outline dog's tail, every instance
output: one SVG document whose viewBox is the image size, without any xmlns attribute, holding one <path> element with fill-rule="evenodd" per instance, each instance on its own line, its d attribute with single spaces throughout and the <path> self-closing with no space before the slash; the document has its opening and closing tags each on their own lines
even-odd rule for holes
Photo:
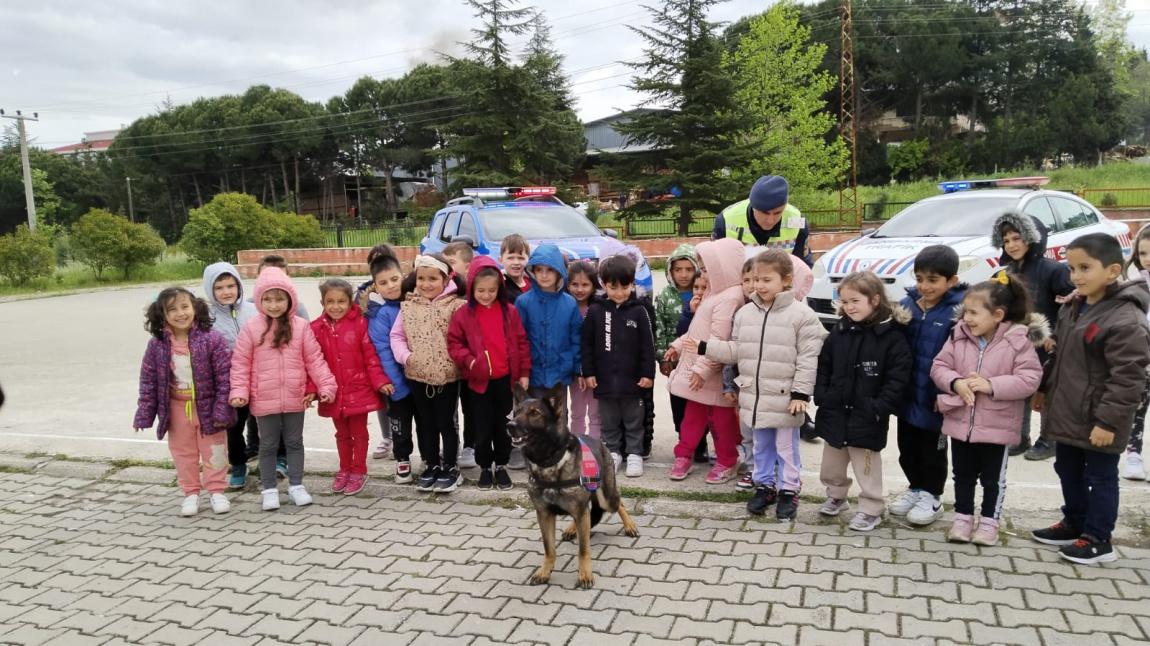
<svg viewBox="0 0 1150 646">
<path fill-rule="evenodd" d="M 598 496 L 591 496 L 591 526 L 594 527 L 601 521 L 604 515 L 604 509 L 599 505 Z"/>
</svg>

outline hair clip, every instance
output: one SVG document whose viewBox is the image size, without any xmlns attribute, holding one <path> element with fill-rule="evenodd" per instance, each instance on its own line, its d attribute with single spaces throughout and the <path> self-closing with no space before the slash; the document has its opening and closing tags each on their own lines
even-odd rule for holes
<svg viewBox="0 0 1150 646">
<path fill-rule="evenodd" d="M 1009 278 L 1006 270 L 1001 270 L 992 276 L 991 280 L 999 284 L 1004 286 L 1009 285 Z"/>
</svg>

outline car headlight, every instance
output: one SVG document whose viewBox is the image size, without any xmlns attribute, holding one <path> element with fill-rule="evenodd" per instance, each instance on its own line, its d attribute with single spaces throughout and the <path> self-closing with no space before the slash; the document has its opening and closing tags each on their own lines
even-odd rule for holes
<svg viewBox="0 0 1150 646">
<path fill-rule="evenodd" d="M 968 257 L 961 257 L 958 267 L 958 274 L 963 274 L 977 265 L 985 262 L 982 258 L 966 256 Z"/>
<path fill-rule="evenodd" d="M 813 266 L 812 271 L 815 280 L 823 278 L 827 275 L 827 268 L 823 258 L 824 257 L 820 257 Z"/>
</svg>

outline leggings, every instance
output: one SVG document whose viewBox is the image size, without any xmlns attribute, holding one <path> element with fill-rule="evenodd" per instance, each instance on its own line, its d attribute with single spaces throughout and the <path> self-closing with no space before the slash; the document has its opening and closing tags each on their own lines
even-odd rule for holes
<svg viewBox="0 0 1150 646">
<path fill-rule="evenodd" d="M 475 447 L 477 464 L 482 468 L 490 468 L 492 464 L 504 466 L 508 463 L 511 447 L 510 437 L 507 432 L 507 419 L 512 409 L 513 402 L 510 378 L 504 377 L 490 380 L 485 391 L 480 393 L 464 388 L 468 394 L 466 401 L 471 410 L 470 414 L 475 432 Z"/>
<path fill-rule="evenodd" d="M 250 414 L 250 410 L 248 406 L 236 409 L 237 417 L 235 424 L 226 430 L 228 462 L 232 467 L 246 464 L 247 456 L 247 443 L 245 439 L 245 430 Z"/>
<path fill-rule="evenodd" d="M 304 412 L 293 413 L 283 413 L 256 417 L 261 438 L 259 458 L 261 487 L 265 490 L 276 489 L 276 466 L 278 449 L 282 440 L 286 450 L 289 486 L 301 485 L 304 471 L 304 451 L 303 434 Z"/>
<path fill-rule="evenodd" d="M 1006 489 L 1006 475 L 1009 447 L 997 444 L 979 443 L 970 443 L 952 438 L 950 444 L 954 481 L 955 499 L 954 510 L 956 514 L 974 515 L 975 484 L 981 482 L 983 493 L 980 514 L 981 518 L 998 520 L 1001 515 Z"/>
<path fill-rule="evenodd" d="M 449 468 L 456 466 L 459 447 L 459 435 L 453 422 L 457 410 L 460 384 L 456 381 L 441 385 L 431 385 L 409 379 L 413 400 L 416 431 L 420 454 L 426 466 L 443 466 Z"/>
</svg>

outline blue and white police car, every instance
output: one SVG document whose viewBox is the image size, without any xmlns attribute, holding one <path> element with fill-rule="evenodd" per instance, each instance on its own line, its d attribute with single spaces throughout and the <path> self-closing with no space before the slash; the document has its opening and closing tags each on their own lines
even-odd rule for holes
<svg viewBox="0 0 1150 646">
<path fill-rule="evenodd" d="M 1087 202 L 1070 193 L 1040 188 L 1050 181 L 1045 176 L 991 180 L 962 180 L 938 184 L 944 195 L 926 198 L 906 208 L 877 229 L 837 246 L 823 255 L 813 266 L 815 282 L 807 301 L 828 327 L 836 320 L 837 286 L 847 274 L 857 271 L 871 270 L 883 280 L 889 298 L 896 302 L 904 297 L 906 288 L 914 286 L 914 258 L 921 249 L 930 245 L 943 244 L 953 247 L 960 257 L 959 276 L 961 281 L 972 284 L 987 280 L 998 267 L 1001 251 L 991 246 L 990 235 L 994 220 L 1009 210 L 1033 216 L 1043 223 L 1049 231 L 1046 256 L 1065 262 L 1065 247 L 1075 238 L 1088 233 L 1103 232 L 1117 237 L 1128 255 L 1131 243 L 1128 225 L 1108 219 Z"/>
<path fill-rule="evenodd" d="M 439 252 L 450 242 L 464 240 L 471 244 L 477 253 L 498 259 L 501 242 L 506 236 L 517 233 L 525 237 L 532 248 L 544 243 L 555 243 L 569 260 L 586 259 L 597 264 L 600 258 L 625 253 L 637 262 L 636 285 L 640 293 L 652 294 L 653 280 L 650 268 L 639 249 L 602 232 L 582 214 L 556 197 L 555 187 L 496 187 L 492 188 L 468 188 L 463 190 L 463 197 L 453 199 L 433 217 L 426 236 L 421 240 L 420 251 Z"/>
</svg>

